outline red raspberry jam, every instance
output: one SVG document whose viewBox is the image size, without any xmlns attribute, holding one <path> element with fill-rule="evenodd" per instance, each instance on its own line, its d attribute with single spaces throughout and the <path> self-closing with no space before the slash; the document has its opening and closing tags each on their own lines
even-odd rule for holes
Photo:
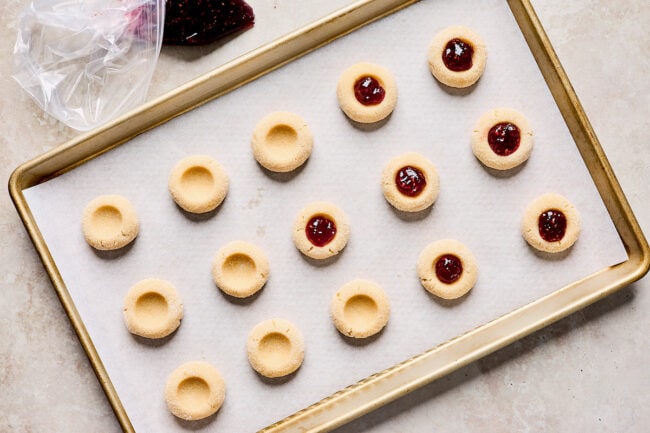
<svg viewBox="0 0 650 433">
<path fill-rule="evenodd" d="M 427 183 L 424 175 L 421 170 L 412 166 L 405 166 L 398 171 L 395 177 L 395 182 L 398 190 L 403 194 L 410 197 L 417 197 L 425 188 Z"/>
<path fill-rule="evenodd" d="M 379 104 L 384 100 L 385 94 L 385 90 L 380 84 L 378 80 L 370 76 L 364 76 L 357 80 L 354 86 L 355 97 L 362 105 L 375 105 Z"/>
<path fill-rule="evenodd" d="M 468 43 L 457 38 L 455 38 L 448 42 L 442 54 L 442 59 L 446 67 L 451 70 L 456 72 L 460 72 L 468 70 L 473 66 L 472 59 L 474 50 L 471 44 Z"/>
<path fill-rule="evenodd" d="M 540 214 L 538 221 L 538 227 L 540 236 L 547 242 L 555 242 L 561 240 L 565 235 L 567 224 L 567 220 L 565 216 L 561 211 L 555 209 L 551 209 Z"/>
<path fill-rule="evenodd" d="M 457 256 L 450 254 L 446 254 L 437 259 L 435 266 L 436 277 L 442 282 L 447 284 L 451 284 L 458 280 L 461 276 L 463 271 L 462 262 Z"/>
<path fill-rule="evenodd" d="M 165 12 L 163 44 L 196 45 L 208 44 L 233 33 L 250 28 L 254 25 L 254 12 L 251 6 L 242 0 L 165 0 Z"/>
<path fill-rule="evenodd" d="M 515 152 L 518 148 L 520 144 L 520 130 L 515 124 L 507 122 L 494 125 L 490 130 L 488 134 L 488 143 L 491 149 L 499 156 L 507 156 Z"/>
<path fill-rule="evenodd" d="M 306 237 L 312 244 L 318 247 L 323 247 L 332 241 L 336 234 L 337 230 L 335 222 L 326 216 L 320 215 L 316 215 L 310 219 L 305 228 Z"/>
</svg>

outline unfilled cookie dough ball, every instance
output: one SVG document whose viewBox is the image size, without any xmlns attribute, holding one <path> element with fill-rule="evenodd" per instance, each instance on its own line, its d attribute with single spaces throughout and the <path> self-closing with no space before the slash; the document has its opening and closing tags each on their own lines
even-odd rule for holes
<svg viewBox="0 0 650 433">
<path fill-rule="evenodd" d="M 505 108 L 498 108 L 485 113 L 478 121 L 472 133 L 472 148 L 474 155 L 485 165 L 496 170 L 508 170 L 520 165 L 528 159 L 533 149 L 533 133 L 528 121 L 523 114 L 513 109 Z"/>
<path fill-rule="evenodd" d="M 428 59 L 430 69 L 435 78 L 445 85 L 456 88 L 464 88 L 473 85 L 484 72 L 487 56 L 486 46 L 482 38 L 472 30 L 463 26 L 453 26 L 440 31 L 434 38 L 429 46 Z"/>
<path fill-rule="evenodd" d="M 382 177 L 382 187 L 384 196 L 389 203 L 399 210 L 407 212 L 415 212 L 423 210 L 431 206 L 437 198 L 439 193 L 439 178 L 435 167 L 432 162 L 419 153 L 410 152 L 398 156 L 392 159 L 383 170 Z"/>
<path fill-rule="evenodd" d="M 475 258 L 469 249 L 459 241 L 451 239 L 443 239 L 430 244 L 421 252 L 417 265 L 417 271 L 422 285 L 429 292 L 443 299 L 456 299 L 467 293 L 476 283 L 478 270 Z"/>
<path fill-rule="evenodd" d="M 307 123 L 298 115 L 290 112 L 281 111 L 271 113 L 263 118 L 257 125 L 254 130 L 251 142 L 254 158 L 266 169 L 276 172 L 289 172 L 301 166 L 310 156 L 313 145 L 313 137 Z"/>
<path fill-rule="evenodd" d="M 199 420 L 207 417 L 217 412 L 221 407 L 225 398 L 225 383 L 219 371 L 209 363 L 200 361 L 193 361 L 181 365 L 169 375 L 165 390 L 165 399 L 168 407 L 172 414 L 179 418 L 186 420 Z"/>
<path fill-rule="evenodd" d="M 549 253 L 555 253 L 563 251 L 571 247 L 577 241 L 581 228 L 580 216 L 577 210 L 567 198 L 555 193 L 547 193 L 534 200 L 527 208 L 522 219 L 521 228 L 524 239 L 532 246 L 541 251 Z"/>
<path fill-rule="evenodd" d="M 284 319 L 275 318 L 260 323 L 251 330 L 247 340 L 247 351 L 250 364 L 261 375 L 271 378 L 283 377 L 292 373 L 300 367 L 304 358 L 304 345 L 302 336 L 294 324 Z"/>
<path fill-rule="evenodd" d="M 204 155 L 195 155 L 184 158 L 172 169 L 168 185 L 171 196 L 178 205 L 187 212 L 200 214 L 212 211 L 221 204 L 227 193 L 229 185 L 229 179 L 222 166 L 210 156 Z"/>
<path fill-rule="evenodd" d="M 397 85 L 390 71 L 381 66 L 365 62 L 361 62 L 353 65 L 344 71 L 339 80 L 337 88 L 337 95 L 340 108 L 352 120 L 362 123 L 374 123 L 386 118 L 393 111 L 397 101 Z"/>
<path fill-rule="evenodd" d="M 164 280 L 153 278 L 140 281 L 130 289 L 125 297 L 123 312 L 127 329 L 133 334 L 152 339 L 165 338 L 177 329 L 183 316 L 183 304 L 175 287 L 170 283 Z"/>
<path fill-rule="evenodd" d="M 331 313 L 334 324 L 340 333 L 346 336 L 356 338 L 365 338 L 377 334 L 386 326 L 390 313 L 389 300 L 380 286 L 371 281 L 357 279 L 346 284 L 337 291 L 331 302 Z"/>
<path fill-rule="evenodd" d="M 295 221 L 293 229 L 293 241 L 297 248 L 308 257 L 315 259 L 326 259 L 339 253 L 347 244 L 350 233 L 350 229 L 345 213 L 330 202 L 313 202 L 301 210 Z"/>
<path fill-rule="evenodd" d="M 217 286 L 225 293 L 238 298 L 244 298 L 253 295 L 265 285 L 269 275 L 269 265 L 265 252 L 253 244 L 241 241 L 234 241 L 222 247 L 217 253 L 213 262 L 212 269 L 213 278 Z"/>
<path fill-rule="evenodd" d="M 82 219 L 82 228 L 85 239 L 89 245 L 98 250 L 115 250 L 124 247 L 135 239 L 139 231 L 139 225 L 136 212 L 129 200 L 119 195 L 103 195 L 95 198 L 85 208 Z"/>
</svg>

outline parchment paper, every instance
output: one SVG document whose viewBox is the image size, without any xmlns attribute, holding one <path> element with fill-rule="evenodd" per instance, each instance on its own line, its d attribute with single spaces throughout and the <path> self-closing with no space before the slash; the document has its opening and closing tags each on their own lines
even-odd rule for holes
<svg viewBox="0 0 650 433">
<path fill-rule="evenodd" d="M 60 177 L 26 191 L 27 200 L 78 309 L 137 432 L 164 432 L 200 429 L 225 432 L 255 431 L 344 387 L 536 299 L 589 274 L 628 257 L 505 1 L 468 1 L 424 1 L 354 33 L 240 89 L 134 139 L 127 144 Z M 527 165 L 510 177 L 498 177 L 485 170 L 470 151 L 470 132 L 477 119 L 489 109 L 501 106 L 516 108 L 528 117 L 534 129 L 535 148 Z M 359 129 L 338 109 L 334 90 L 341 71 L 358 60 L 379 63 L 394 72 L 400 93 L 395 113 L 381 126 Z M 304 116 L 316 139 L 313 153 L 307 164 L 291 177 L 276 176 L 262 170 L 253 159 L 249 143 L 256 121 L 273 110 L 289 110 Z M 185 316 L 178 332 L 161 344 L 149 344 L 128 334 L 121 311 L 124 295 L 134 283 L 149 276 L 173 281 L 184 300 Z M 438 29 L 465 23 L 485 38 L 489 55 L 486 72 L 474 89 L 449 93 L 428 73 L 426 48 Z M 370 278 L 386 289 L 393 311 L 385 332 L 366 345 L 352 345 L 339 335 L 329 317 L 329 299 L 342 284 L 354 278 Z M 567 196 L 582 214 L 583 232 L 569 254 L 554 261 L 533 253 L 519 233 L 519 223 L 527 203 L 550 190 Z M 188 360 L 207 360 L 221 371 L 227 383 L 226 402 L 216 416 L 203 423 L 180 423 L 166 408 L 162 392 L 168 373 Z M 451 304 L 440 303 L 420 286 L 415 269 L 418 254 L 429 243 L 440 238 L 456 238 L 472 249 L 479 266 L 479 281 L 468 297 Z M 175 206 L 167 190 L 168 173 L 180 158 L 197 153 L 212 155 L 224 165 L 232 181 L 228 196 L 216 214 L 206 219 L 189 218 Z M 256 323 L 277 316 L 294 322 L 305 336 L 306 358 L 300 370 L 284 382 L 265 383 L 248 365 L 245 348 L 246 335 Z M 419 151 L 431 159 L 439 170 L 441 193 L 432 210 L 407 219 L 384 201 L 380 186 L 381 170 L 391 157 L 407 151 Z M 351 240 L 339 259 L 321 267 L 305 260 L 292 244 L 290 233 L 294 217 L 306 203 L 316 200 L 332 201 L 347 213 L 351 226 Z M 119 193 L 131 199 L 140 217 L 141 231 L 133 246 L 116 257 L 99 256 L 85 243 L 81 231 L 81 211 L 95 195 Z M 249 240 L 268 252 L 272 276 L 260 295 L 247 302 L 234 302 L 224 297 L 211 280 L 210 265 L 219 247 L 234 239 Z"/>
</svg>

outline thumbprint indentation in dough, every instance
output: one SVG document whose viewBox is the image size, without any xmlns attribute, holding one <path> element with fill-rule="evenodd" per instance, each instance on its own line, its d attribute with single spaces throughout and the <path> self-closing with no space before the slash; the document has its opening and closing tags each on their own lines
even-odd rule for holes
<svg viewBox="0 0 650 433">
<path fill-rule="evenodd" d="M 200 166 L 194 166 L 187 169 L 183 174 L 181 178 L 181 185 L 185 193 L 189 196 L 198 199 L 210 193 L 214 185 L 214 179 L 212 173 L 207 168 Z"/>
<path fill-rule="evenodd" d="M 271 129 L 268 133 L 266 137 L 267 144 L 274 147 L 279 148 L 289 148 L 294 147 L 297 141 L 298 137 L 296 130 L 292 127 L 288 125 L 284 124 L 278 124 Z"/>
<path fill-rule="evenodd" d="M 153 292 L 148 292 L 139 297 L 136 303 L 135 310 L 137 320 L 146 326 L 158 326 L 159 323 L 166 318 L 168 311 L 168 304 L 165 298 L 161 294 Z"/>
<path fill-rule="evenodd" d="M 203 378 L 193 376 L 185 379 L 179 383 L 177 391 L 178 399 L 180 403 L 183 407 L 196 407 L 205 405 L 210 397 L 210 388 L 207 382 Z"/>
<path fill-rule="evenodd" d="M 291 343 L 287 336 L 277 332 L 273 332 L 266 335 L 260 340 L 259 349 L 260 354 L 264 359 L 265 364 L 270 368 L 278 368 L 284 364 L 289 356 L 291 351 Z"/>
<path fill-rule="evenodd" d="M 92 225 L 96 231 L 97 236 L 104 238 L 110 238 L 119 234 L 121 230 L 123 218 L 122 213 L 115 206 L 105 205 L 96 209 L 92 216 Z"/>
<path fill-rule="evenodd" d="M 223 264 L 222 270 L 225 278 L 227 280 L 232 284 L 244 284 L 254 277 L 254 274 L 256 267 L 254 260 L 248 255 L 240 253 L 236 253 L 227 257 Z"/>
<path fill-rule="evenodd" d="M 355 295 L 346 302 L 344 308 L 344 312 L 345 320 L 349 322 L 354 328 L 363 329 L 367 328 L 371 324 L 373 323 L 378 312 L 378 307 L 375 301 L 371 297 L 364 295 Z"/>
</svg>

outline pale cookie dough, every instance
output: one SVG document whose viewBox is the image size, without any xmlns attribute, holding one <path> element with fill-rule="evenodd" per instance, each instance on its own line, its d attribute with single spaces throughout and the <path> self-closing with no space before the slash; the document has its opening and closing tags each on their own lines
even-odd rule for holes
<svg viewBox="0 0 650 433">
<path fill-rule="evenodd" d="M 475 258 L 469 249 L 459 241 L 451 239 L 444 239 L 429 244 L 420 254 L 417 265 L 417 270 L 421 283 L 426 290 L 439 297 L 445 299 L 456 299 L 466 294 L 476 284 L 478 269 Z M 439 259 L 446 255 L 452 255 L 459 259 L 462 266 L 462 271 L 459 278 L 451 283 L 446 283 L 439 279 L 436 273 L 436 266 Z"/>
<path fill-rule="evenodd" d="M 577 241 L 581 228 L 580 214 L 577 210 L 567 198 L 555 193 L 547 193 L 534 200 L 526 209 L 522 220 L 521 227 L 522 234 L 525 240 L 533 247 L 541 251 L 551 253 L 555 253 L 563 251 L 569 248 Z M 561 212 L 566 217 L 566 229 L 563 237 L 557 241 L 549 242 L 541 237 L 539 226 L 539 219 L 542 213 L 549 210 L 556 210 Z"/>
<path fill-rule="evenodd" d="M 263 118 L 256 126 L 252 136 L 251 145 L 255 159 L 266 169 L 276 172 L 288 172 L 294 170 L 303 164 L 310 156 L 313 145 L 313 137 L 307 123 L 298 115 L 290 112 L 280 111 L 271 113 Z"/>
<path fill-rule="evenodd" d="M 264 286 L 269 276 L 269 263 L 263 250 L 252 244 L 241 241 L 234 241 L 224 246 L 217 252 L 212 265 L 213 280 L 222 291 L 237 298 L 244 298 L 253 295 Z"/>
<path fill-rule="evenodd" d="M 513 109 L 507 108 L 498 108 L 489 111 L 480 117 L 476 125 L 473 130 L 471 141 L 473 153 L 483 164 L 491 168 L 499 170 L 506 170 L 511 169 L 525 162 L 529 157 L 533 148 L 533 134 L 529 122 L 523 114 Z M 492 127 L 502 123 L 512 123 L 518 127 L 520 134 L 520 140 L 519 147 L 513 152 L 508 155 L 500 155 L 494 152 L 490 146 L 488 140 L 488 135 Z"/>
<path fill-rule="evenodd" d="M 129 200 L 119 195 L 103 195 L 97 197 L 88 203 L 83 213 L 82 220 L 82 228 L 85 239 L 89 245 L 98 250 L 115 250 L 124 247 L 135 239 L 139 231 L 139 224 L 136 212 Z"/>
<path fill-rule="evenodd" d="M 407 212 L 415 212 L 423 210 L 431 206 L 437 198 L 439 193 L 439 178 L 435 167 L 432 162 L 422 155 L 414 152 L 410 152 L 398 156 L 392 159 L 385 167 L 382 174 L 382 188 L 385 199 L 393 206 L 399 210 Z M 411 167 L 420 171 L 424 178 L 425 184 L 417 194 L 413 196 L 405 195 L 398 189 L 396 177 L 403 167 Z"/>
<path fill-rule="evenodd" d="M 222 203 L 228 191 L 229 179 L 222 166 L 210 156 L 204 155 L 193 155 L 183 159 L 172 169 L 169 179 L 168 188 L 173 199 L 181 208 L 188 212 L 197 214 L 209 212 L 213 210 Z"/>
<path fill-rule="evenodd" d="M 167 380 L 165 391 L 165 399 L 168 407 L 172 414 L 179 418 L 186 420 L 199 420 L 207 417 L 217 412 L 224 402 L 226 389 L 224 381 L 218 370 L 209 363 L 200 361 L 193 361 L 181 365 L 171 373 Z"/>
<path fill-rule="evenodd" d="M 133 334 L 152 339 L 165 338 L 177 329 L 183 316 L 183 305 L 177 291 L 173 285 L 165 280 L 150 278 L 141 281 L 131 287 L 124 299 L 123 313 L 127 329 Z"/>
<path fill-rule="evenodd" d="M 482 38 L 472 30 L 463 26 L 453 26 L 442 30 L 436 35 L 429 46 L 428 55 L 428 61 L 431 72 L 436 79 L 445 85 L 456 88 L 465 88 L 474 84 L 484 72 L 487 58 L 487 51 L 486 46 Z M 462 71 L 455 71 L 448 69 L 443 60 L 443 53 L 446 47 L 447 43 L 454 39 L 458 39 L 472 46 L 473 50 L 472 61 L 472 65 L 468 70 Z"/>
<path fill-rule="evenodd" d="M 373 282 L 360 279 L 356 279 L 342 286 L 335 294 L 331 302 L 331 313 L 334 324 L 340 333 L 346 336 L 356 338 L 365 338 L 375 335 L 385 327 L 389 319 L 390 309 L 389 300 L 380 286 Z"/>
<path fill-rule="evenodd" d="M 298 250 L 307 256 L 314 259 L 325 259 L 337 255 L 347 244 L 350 234 L 350 228 L 345 213 L 339 208 L 328 202 L 314 202 L 309 204 L 300 211 L 294 223 L 293 230 L 293 241 Z M 332 240 L 323 246 L 314 245 L 307 237 L 307 227 L 310 221 L 316 217 L 324 217 L 333 222 L 336 228 L 336 232 Z"/>
<path fill-rule="evenodd" d="M 247 350 L 249 362 L 253 369 L 263 376 L 271 378 L 283 377 L 292 373 L 300 367 L 304 358 L 304 347 L 303 338 L 298 329 L 290 322 L 283 319 L 275 318 L 260 323 L 251 330 L 247 340 Z"/>
<path fill-rule="evenodd" d="M 392 74 L 388 70 L 381 66 L 365 62 L 361 62 L 353 65 L 344 71 L 338 81 L 337 92 L 338 101 L 341 109 L 351 120 L 361 123 L 372 123 L 377 122 L 387 117 L 393 111 L 397 101 L 397 86 Z M 380 103 L 372 105 L 365 105 L 358 101 L 355 95 L 354 87 L 358 80 L 367 76 L 374 78 L 385 91 L 384 99 Z"/>
</svg>

